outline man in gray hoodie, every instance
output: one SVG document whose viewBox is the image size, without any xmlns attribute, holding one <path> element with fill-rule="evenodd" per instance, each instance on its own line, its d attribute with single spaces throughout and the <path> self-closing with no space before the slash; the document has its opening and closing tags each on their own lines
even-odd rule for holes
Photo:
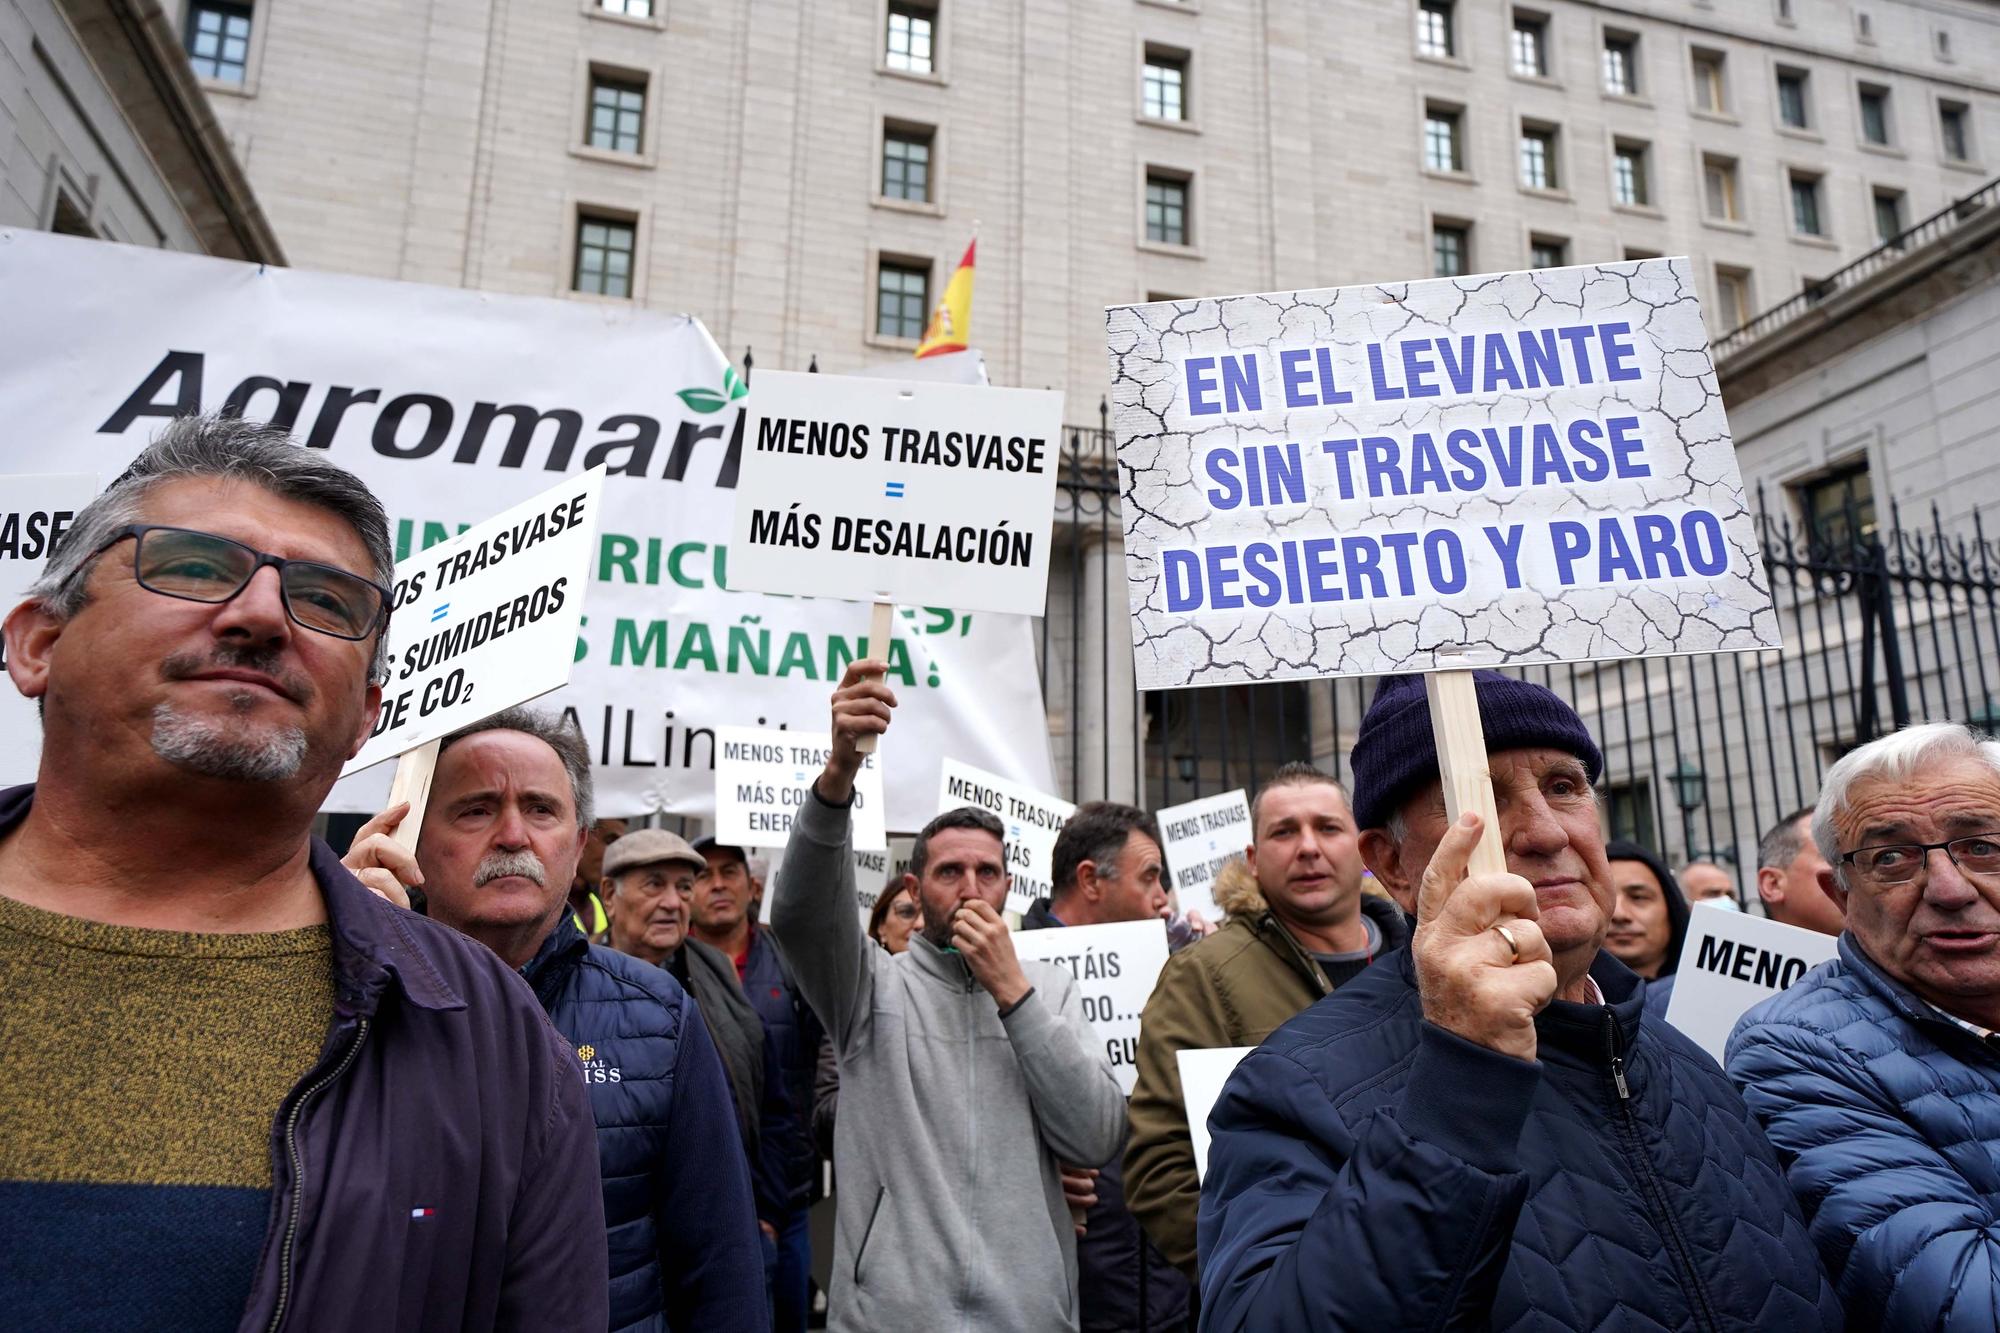
<svg viewBox="0 0 2000 1333">
<path fill-rule="evenodd" d="M 834 1132 L 838 1211 L 829 1330 L 1075 1330 L 1078 1322 L 1076 1237 L 1062 1185 L 1061 1164 L 1100 1165 L 1117 1153 L 1125 1128 L 1124 1100 L 1100 1042 L 1092 1040 L 1073 979 L 1058 966 L 1019 961 L 1000 911 L 1009 888 L 1002 828 L 990 814 L 967 808 L 944 813 L 918 836 L 910 866 L 927 924 L 904 954 L 891 955 L 869 942 L 856 916 L 849 826 L 860 737 L 885 733 L 895 702 L 878 660 L 852 663 L 833 697 L 831 757 L 793 826 L 773 904 L 772 928 L 804 995 L 834 1042 L 840 1069 L 842 1110 Z"/>
</svg>

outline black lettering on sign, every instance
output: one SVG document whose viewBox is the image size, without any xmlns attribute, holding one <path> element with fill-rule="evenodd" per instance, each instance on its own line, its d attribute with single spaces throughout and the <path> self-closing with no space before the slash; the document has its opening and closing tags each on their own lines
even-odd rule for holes
<svg viewBox="0 0 2000 1333">
<path fill-rule="evenodd" d="M 1709 936 L 1702 940 L 1697 953 L 1696 968 L 1776 991 L 1787 989 L 1809 969 L 1805 960 L 1749 945 Z"/>
</svg>

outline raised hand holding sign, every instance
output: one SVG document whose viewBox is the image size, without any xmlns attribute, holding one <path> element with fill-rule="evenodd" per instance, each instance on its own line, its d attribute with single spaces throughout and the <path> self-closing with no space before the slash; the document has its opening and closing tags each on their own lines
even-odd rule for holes
<svg viewBox="0 0 2000 1333">
<path fill-rule="evenodd" d="M 1539 927 L 1535 890 L 1526 878 L 1507 872 L 1468 874 L 1470 860 L 1488 825 L 1477 814 L 1460 814 L 1442 839 L 1422 878 L 1412 953 L 1425 1018 L 1435 1025 L 1488 1048 L 1526 1060 L 1534 1059 L 1538 1048 L 1534 1018 L 1554 998 L 1558 980 L 1550 949 Z"/>
</svg>

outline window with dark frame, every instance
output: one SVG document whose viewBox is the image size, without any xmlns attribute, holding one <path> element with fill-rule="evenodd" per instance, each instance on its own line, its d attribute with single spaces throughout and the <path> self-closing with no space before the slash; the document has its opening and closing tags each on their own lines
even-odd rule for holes
<svg viewBox="0 0 2000 1333">
<path fill-rule="evenodd" d="M 1807 236 L 1823 236 L 1820 202 L 1820 178 L 1793 172 L 1789 178 L 1793 226 L 1796 233 Z"/>
<path fill-rule="evenodd" d="M 97 238 L 99 234 L 90 224 L 84 209 L 74 201 L 67 191 L 58 187 L 55 205 L 49 228 L 52 234 Z"/>
<path fill-rule="evenodd" d="M 1511 41 L 1511 56 L 1513 72 L 1524 77 L 1539 78 L 1548 77 L 1548 61 L 1547 48 L 1548 20 L 1545 16 L 1516 13 L 1513 18 Z"/>
<path fill-rule="evenodd" d="M 1175 246 L 1190 245 L 1188 215 L 1189 183 L 1186 179 L 1149 172 L 1145 184 L 1145 231 L 1147 242 Z"/>
<path fill-rule="evenodd" d="M 1424 164 L 1428 170 L 1443 172 L 1462 172 L 1464 161 L 1460 133 L 1461 113 L 1455 109 L 1433 105 L 1426 106 L 1424 149 Z"/>
<path fill-rule="evenodd" d="M 1604 87 L 1606 92 L 1614 95 L 1635 96 L 1640 92 L 1638 73 L 1638 37 L 1620 33 L 1607 33 L 1604 41 L 1603 58 Z"/>
<path fill-rule="evenodd" d="M 1650 784 L 1644 779 L 1635 779 L 1629 783 L 1606 783 L 1602 804 L 1607 832 L 1607 840 L 1624 840 L 1651 849 L 1658 849 Z"/>
<path fill-rule="evenodd" d="M 591 79 L 591 96 L 587 141 L 589 147 L 617 153 L 637 155 L 642 151 L 646 86 L 644 82 L 594 72 Z"/>
<path fill-rule="evenodd" d="M 877 303 L 875 334 L 881 337 L 913 340 L 922 339 L 929 311 L 929 267 L 883 260 L 878 264 Z"/>
<path fill-rule="evenodd" d="M 1567 264 L 1567 241 L 1557 238 L 1535 236 L 1530 239 L 1529 269 L 1542 269 L 1562 267 Z"/>
<path fill-rule="evenodd" d="M 884 56 L 885 65 L 892 70 L 926 74 L 934 72 L 934 53 L 936 18 L 936 8 L 901 0 L 892 0 L 888 6 Z"/>
<path fill-rule="evenodd" d="M 252 5 L 245 3 L 231 3 L 226 0 L 194 0 L 188 11 L 185 32 L 186 46 L 191 65 L 198 75 L 224 83 L 240 85 L 246 82 L 248 47 L 252 26 Z"/>
<path fill-rule="evenodd" d="M 1964 104 L 1945 102 L 1939 104 L 1940 133 L 1945 156 L 1950 160 L 1958 162 L 1968 162 L 1971 156 L 1967 127 L 1969 111 Z"/>
<path fill-rule="evenodd" d="M 1433 272 L 1435 277 L 1457 277 L 1466 275 L 1469 270 L 1469 228 L 1463 225 L 1439 223 L 1433 226 Z"/>
<path fill-rule="evenodd" d="M 1872 541 L 1878 528 L 1869 467 L 1865 459 L 1799 484 L 1795 489 L 1808 541 L 1816 548 L 1841 550 Z"/>
<path fill-rule="evenodd" d="M 1522 186 L 1533 189 L 1552 190 L 1559 188 L 1559 179 L 1556 160 L 1557 133 L 1553 128 L 1528 125 L 1523 125 L 1520 138 L 1520 165 Z"/>
<path fill-rule="evenodd" d="M 1417 37 L 1419 54 L 1435 58 L 1455 58 L 1454 5 L 1451 0 L 1420 0 L 1417 15 Z"/>
<path fill-rule="evenodd" d="M 1147 50 L 1142 79 L 1142 113 L 1150 119 L 1180 122 L 1186 119 L 1185 101 L 1187 64 L 1185 56 L 1154 50 Z"/>
<path fill-rule="evenodd" d="M 1618 140 L 1614 145 L 1613 170 L 1615 201 L 1622 206 L 1645 207 L 1651 204 L 1647 165 L 1648 150 L 1644 144 Z"/>
<path fill-rule="evenodd" d="M 1808 76 L 1802 71 L 1782 68 L 1777 75 L 1777 86 L 1781 123 L 1789 128 L 1808 129 L 1810 124 L 1807 90 Z"/>
<path fill-rule="evenodd" d="M 1692 62 L 1696 109 L 1717 114 L 1726 113 L 1728 105 L 1726 82 L 1726 57 L 1722 52 L 1704 50 L 1693 53 Z"/>
<path fill-rule="evenodd" d="M 578 223 L 572 291 L 621 298 L 631 298 L 636 226 L 632 221 L 582 213 Z"/>
<path fill-rule="evenodd" d="M 1878 240 L 1885 245 L 1895 242 L 1905 229 L 1904 210 L 1904 194 L 1900 191 L 1879 189 L 1873 192 L 1873 209 Z"/>
<path fill-rule="evenodd" d="M 883 198 L 928 204 L 932 200 L 932 161 L 934 131 L 910 126 L 888 125 L 884 129 L 881 174 L 881 194 Z"/>
<path fill-rule="evenodd" d="M 1859 92 L 1860 123 L 1864 140 L 1871 145 L 1886 146 L 1890 143 L 1889 103 L 1889 92 L 1886 88 L 1863 86 Z"/>
<path fill-rule="evenodd" d="M 1750 277 L 1748 271 L 1717 266 L 1716 273 L 1717 302 L 1721 325 L 1724 331 L 1732 331 L 1747 324 L 1751 318 L 1750 299 Z"/>
<path fill-rule="evenodd" d="M 1737 166 L 1734 160 L 1704 153 L 1702 161 L 1704 194 L 1707 217 L 1724 221 L 1740 221 L 1737 184 Z"/>
</svg>

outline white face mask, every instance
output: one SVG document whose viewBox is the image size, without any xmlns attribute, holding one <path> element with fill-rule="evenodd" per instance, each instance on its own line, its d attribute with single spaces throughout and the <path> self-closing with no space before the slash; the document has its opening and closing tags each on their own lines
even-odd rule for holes
<svg viewBox="0 0 2000 1333">
<path fill-rule="evenodd" d="M 1718 897 L 1704 900 L 1702 905 L 1715 907 L 1734 912 L 1743 910 L 1733 897 Z"/>
</svg>

